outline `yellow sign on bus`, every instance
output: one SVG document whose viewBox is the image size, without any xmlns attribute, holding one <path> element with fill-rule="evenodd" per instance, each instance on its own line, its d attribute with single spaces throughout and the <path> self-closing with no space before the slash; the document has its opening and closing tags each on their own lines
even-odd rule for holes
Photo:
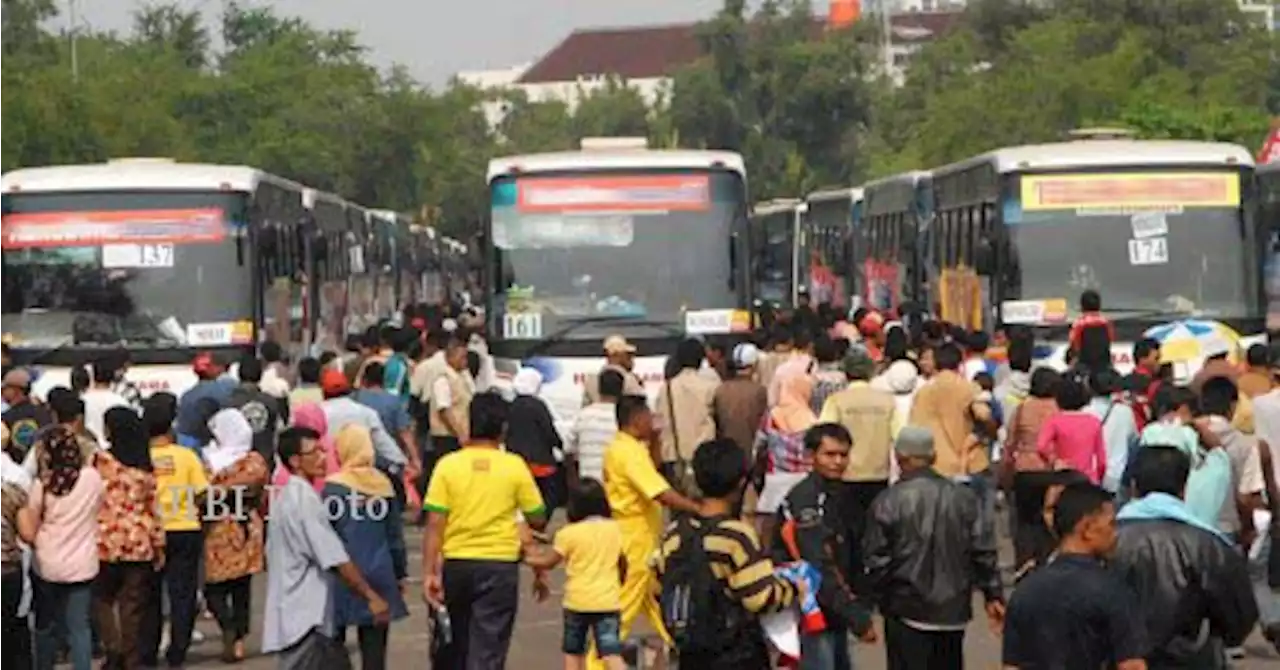
<svg viewBox="0 0 1280 670">
<path fill-rule="evenodd" d="M 1171 172 L 1167 173 L 1111 173 L 1036 175 L 1023 177 L 1021 184 L 1022 210 L 1031 211 L 1073 209 L 1211 207 L 1237 207 L 1240 203 L 1240 177 L 1238 173 L 1220 172 Z"/>
</svg>

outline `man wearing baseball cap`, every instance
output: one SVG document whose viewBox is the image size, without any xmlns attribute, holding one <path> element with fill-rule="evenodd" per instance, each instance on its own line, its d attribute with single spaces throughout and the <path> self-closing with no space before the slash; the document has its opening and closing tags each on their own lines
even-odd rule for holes
<svg viewBox="0 0 1280 670">
<path fill-rule="evenodd" d="M 611 368 L 623 375 L 624 381 L 623 396 L 632 395 L 641 396 L 645 395 L 643 384 L 639 377 L 633 372 L 636 347 L 620 334 L 612 334 L 603 341 L 606 363 L 600 372 Z M 600 401 L 599 386 L 599 372 L 586 377 L 584 384 L 583 407 Z"/>
<path fill-rule="evenodd" d="M 208 430 L 206 423 L 208 416 L 200 409 L 203 398 L 209 398 L 224 407 L 237 385 L 235 380 L 226 375 L 226 366 L 210 352 L 198 352 L 192 362 L 192 369 L 198 379 L 197 384 L 181 395 L 178 406 L 176 424 L 179 445 L 190 447 L 202 447 L 207 442 Z"/>
</svg>

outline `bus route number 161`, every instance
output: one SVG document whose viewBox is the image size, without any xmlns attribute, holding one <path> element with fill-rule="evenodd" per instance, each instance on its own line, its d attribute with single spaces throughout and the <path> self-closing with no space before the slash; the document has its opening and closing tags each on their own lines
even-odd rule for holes
<svg viewBox="0 0 1280 670">
<path fill-rule="evenodd" d="M 504 315 L 503 322 L 503 334 L 505 339 L 536 339 L 542 337 L 542 314 L 538 312 L 529 312 L 525 313 L 509 313 Z"/>
</svg>

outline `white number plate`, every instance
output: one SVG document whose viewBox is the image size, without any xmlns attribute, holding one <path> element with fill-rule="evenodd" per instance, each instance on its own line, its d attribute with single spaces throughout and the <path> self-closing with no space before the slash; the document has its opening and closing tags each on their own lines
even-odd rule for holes
<svg viewBox="0 0 1280 670">
<path fill-rule="evenodd" d="M 1155 265 L 1168 263 L 1168 246 L 1166 237 L 1154 237 L 1150 238 L 1129 240 L 1128 244 L 1129 260 L 1131 265 Z"/>
<path fill-rule="evenodd" d="M 527 313 L 507 313 L 503 319 L 503 333 L 505 339 L 536 339 L 542 337 L 542 314 L 538 312 L 529 312 Z"/>
</svg>

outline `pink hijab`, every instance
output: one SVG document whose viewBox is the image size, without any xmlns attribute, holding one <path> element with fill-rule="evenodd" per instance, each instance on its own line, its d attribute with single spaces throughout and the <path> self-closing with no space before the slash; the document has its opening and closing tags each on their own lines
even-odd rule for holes
<svg viewBox="0 0 1280 670">
<path fill-rule="evenodd" d="M 317 403 L 307 403 L 292 409 L 292 425 L 308 428 L 317 431 L 321 436 L 320 445 L 325 457 L 325 475 L 337 472 L 340 468 L 332 436 L 327 431 L 327 420 L 322 407 Z M 277 467 L 272 483 L 279 487 L 288 482 L 289 473 L 282 464 Z M 321 492 L 325 484 L 325 478 L 321 477 L 312 482 L 317 492 Z"/>
</svg>

